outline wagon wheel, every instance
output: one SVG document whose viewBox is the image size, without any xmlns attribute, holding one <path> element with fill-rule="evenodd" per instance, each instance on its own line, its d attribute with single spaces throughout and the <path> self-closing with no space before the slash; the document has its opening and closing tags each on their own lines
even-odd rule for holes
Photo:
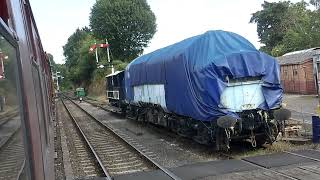
<svg viewBox="0 0 320 180">
<path fill-rule="evenodd" d="M 258 146 L 262 147 L 261 146 L 267 143 L 271 144 L 276 141 L 276 139 L 279 133 L 279 131 L 277 127 L 277 125 L 272 122 L 268 122 L 268 123 L 265 127 L 265 134 L 256 138 L 257 146 Z"/>
<path fill-rule="evenodd" d="M 161 109 L 160 109 L 155 112 L 157 112 L 156 115 L 157 124 L 161 125 L 166 127 L 167 126 L 167 122 L 165 118 L 165 114 L 163 110 Z"/>
<path fill-rule="evenodd" d="M 279 133 L 279 130 L 276 124 L 272 122 L 268 122 L 268 125 L 270 129 L 270 134 L 268 140 L 270 144 L 271 144 L 276 141 L 277 137 Z"/>
<path fill-rule="evenodd" d="M 148 122 L 152 122 L 153 123 L 154 122 L 154 118 L 153 109 L 151 109 L 151 108 L 147 110 L 146 117 L 146 121 Z"/>
</svg>

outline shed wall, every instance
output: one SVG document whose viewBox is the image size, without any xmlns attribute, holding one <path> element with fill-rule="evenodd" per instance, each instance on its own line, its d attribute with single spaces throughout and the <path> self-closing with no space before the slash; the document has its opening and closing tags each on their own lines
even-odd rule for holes
<svg viewBox="0 0 320 180">
<path fill-rule="evenodd" d="M 309 59 L 300 64 L 288 64 L 280 65 L 281 78 L 281 82 L 285 93 L 304 94 L 316 94 L 315 79 L 314 81 L 313 72 L 313 63 L 312 59 Z"/>
</svg>

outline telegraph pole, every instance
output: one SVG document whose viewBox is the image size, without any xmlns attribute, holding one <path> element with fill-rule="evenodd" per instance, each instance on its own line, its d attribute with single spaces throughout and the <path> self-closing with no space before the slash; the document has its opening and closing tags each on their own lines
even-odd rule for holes
<svg viewBox="0 0 320 180">
<path fill-rule="evenodd" d="M 57 72 L 53 73 L 53 79 L 57 80 L 56 81 L 57 91 L 60 91 L 59 80 L 59 78 L 63 79 L 64 77 L 60 75 L 59 76 L 60 72 L 59 71 L 55 71 Z"/>
<path fill-rule="evenodd" d="M 99 60 L 98 55 L 98 50 L 97 49 L 99 48 L 96 47 L 97 44 L 95 40 L 95 48 L 96 46 L 95 50 L 96 61 L 98 65 Z"/>
<path fill-rule="evenodd" d="M 56 79 L 57 91 L 60 91 L 59 84 L 59 75 L 57 75 L 61 72 L 56 71 Z"/>
<path fill-rule="evenodd" d="M 1 67 L 1 71 L 2 75 L 1 73 L 0 76 L 2 76 L 0 79 L 4 79 L 5 77 L 5 73 L 4 60 L 9 58 L 8 57 L 7 55 L 6 57 L 2 51 L 0 51 L 0 55 Z"/>
<path fill-rule="evenodd" d="M 106 39 L 106 44 L 108 45 L 107 48 L 107 53 L 108 63 L 111 64 L 112 75 L 114 72 L 114 68 L 112 64 L 111 63 L 110 56 L 109 52 L 110 54 L 109 47 L 109 46 L 107 38 Z"/>
<path fill-rule="evenodd" d="M 3 79 L 4 77 L 5 79 L 4 66 L 4 61 L 3 63 L 4 59 L 2 55 L 1 53 L 0 57 L 2 70 L 1 68 L 2 72 L 2 75 L 1 73 Z"/>
</svg>

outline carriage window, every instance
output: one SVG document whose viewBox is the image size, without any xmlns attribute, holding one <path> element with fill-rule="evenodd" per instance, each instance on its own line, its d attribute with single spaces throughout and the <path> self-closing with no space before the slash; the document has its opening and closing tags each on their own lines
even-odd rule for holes
<svg viewBox="0 0 320 180">
<path fill-rule="evenodd" d="M 7 2 L 5 1 L 0 1 L 0 17 L 8 26 L 9 15 L 7 6 Z"/>
<path fill-rule="evenodd" d="M 17 92 L 17 81 L 16 77 L 17 61 L 16 51 L 14 47 L 0 34 L 0 179 L 12 180 L 19 179 L 25 179 L 25 172 L 24 165 L 25 163 L 24 148 L 22 136 L 21 120 L 19 110 L 19 99 Z"/>
</svg>

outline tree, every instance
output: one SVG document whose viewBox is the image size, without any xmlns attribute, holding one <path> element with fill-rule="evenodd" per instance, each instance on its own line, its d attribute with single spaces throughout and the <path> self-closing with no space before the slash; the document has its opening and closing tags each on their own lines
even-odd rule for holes
<svg viewBox="0 0 320 180">
<path fill-rule="evenodd" d="M 90 26 L 95 36 L 101 40 L 107 38 L 111 46 L 112 55 L 114 59 L 119 59 L 129 61 L 135 58 L 143 52 L 143 48 L 147 46 L 150 40 L 156 32 L 156 19 L 154 14 L 145 0 L 98 0 L 94 5 L 91 12 L 90 17 Z"/>
<path fill-rule="evenodd" d="M 283 2 L 272 3 L 264 2 L 263 6 L 263 10 L 255 12 L 252 16 L 250 22 L 253 23 L 257 23 L 257 30 L 260 41 L 264 46 L 259 49 L 274 56 L 280 56 L 288 52 L 305 49 L 313 47 L 320 45 L 320 35 L 319 31 L 320 25 L 320 17 L 318 11 L 312 11 L 307 8 L 307 3 L 303 1 L 296 3 L 291 3 L 288 1 Z"/>
<path fill-rule="evenodd" d="M 281 42 L 285 34 L 286 28 L 285 24 L 283 23 L 283 19 L 284 19 L 288 11 L 290 3 L 287 1 L 275 3 L 270 3 L 265 1 L 262 5 L 263 10 L 258 11 L 252 14 L 252 16 L 250 20 L 250 23 L 256 23 L 257 25 L 257 30 L 260 40 L 261 44 L 262 42 L 265 46 L 261 49 L 268 53 L 272 52 L 272 48 L 276 46 L 279 42 Z"/>
<path fill-rule="evenodd" d="M 309 3 L 314 6 L 315 6 L 315 7 L 318 11 L 320 7 L 320 0 L 310 0 L 310 2 Z"/>
<path fill-rule="evenodd" d="M 89 54 L 89 47 L 96 41 L 92 34 L 88 28 L 84 28 L 82 29 L 77 29 L 68 39 L 67 43 L 63 48 L 64 52 L 64 56 L 67 58 L 65 63 L 67 71 L 67 77 L 72 81 L 75 86 L 79 86 L 89 84 L 92 73 L 96 67 L 96 62 L 93 54 Z"/>
<path fill-rule="evenodd" d="M 86 27 L 85 27 L 81 29 L 78 28 L 68 39 L 67 42 L 63 47 L 63 53 L 66 59 L 65 58 L 65 63 L 68 68 L 70 68 L 75 65 L 78 64 L 79 56 L 80 56 L 79 51 L 80 45 L 81 47 L 81 42 L 85 39 L 90 32 L 90 29 Z"/>
</svg>

